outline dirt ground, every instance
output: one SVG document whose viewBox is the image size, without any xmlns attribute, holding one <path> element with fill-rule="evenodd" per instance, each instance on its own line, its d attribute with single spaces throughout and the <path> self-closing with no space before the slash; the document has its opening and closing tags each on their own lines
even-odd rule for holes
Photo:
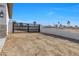
<svg viewBox="0 0 79 59">
<path fill-rule="evenodd" d="M 11 34 L 7 37 L 7 41 L 6 41 L 1 53 L 2 56 L 76 56 L 74 55 L 79 56 L 79 44 L 77 43 L 72 42 L 67 40 L 56 38 L 52 36 L 51 38 L 51 36 L 47 36 L 39 33 L 13 33 L 15 34 Z"/>
</svg>

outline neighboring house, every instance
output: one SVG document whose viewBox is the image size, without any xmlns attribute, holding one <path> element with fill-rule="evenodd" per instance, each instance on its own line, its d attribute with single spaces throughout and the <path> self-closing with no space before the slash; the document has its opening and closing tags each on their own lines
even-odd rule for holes
<svg viewBox="0 0 79 59">
<path fill-rule="evenodd" d="M 8 33 L 12 32 L 12 19 L 11 21 L 12 17 L 12 4 L 10 3 L 0 3 L 0 37 L 4 37 L 4 36 L 8 35 Z"/>
</svg>

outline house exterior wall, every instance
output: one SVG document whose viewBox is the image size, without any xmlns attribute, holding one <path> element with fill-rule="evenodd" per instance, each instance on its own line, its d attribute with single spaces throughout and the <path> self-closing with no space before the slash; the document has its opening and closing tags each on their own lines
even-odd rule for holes
<svg viewBox="0 0 79 59">
<path fill-rule="evenodd" d="M 12 19 L 9 19 L 8 26 L 8 32 L 7 33 L 12 33 Z M 7 34 L 7 35 L 8 35 L 9 34 Z"/>
<path fill-rule="evenodd" d="M 7 27 L 6 30 L 7 28 L 6 32 L 7 36 L 9 33 L 12 33 L 12 19 L 9 18 L 9 14 L 10 10 L 8 12 L 8 5 L 6 3 L 6 23 Z"/>
<path fill-rule="evenodd" d="M 2 37 L 6 36 L 6 25 L 7 27 L 6 22 L 6 4 L 4 3 L 0 3 L 0 13 L 2 10 L 3 14 L 3 17 L 0 17 L 0 37 Z"/>
<path fill-rule="evenodd" d="M 10 26 L 12 26 L 12 22 L 10 18 L 9 20 L 9 16 L 7 3 L 0 3 L 0 12 L 3 11 L 4 15 L 3 13 L 4 17 L 2 17 L 4 18 L 0 17 L 0 37 L 6 37 L 4 36 L 8 35 L 8 33 L 12 31 L 12 27 Z"/>
<path fill-rule="evenodd" d="M 5 25 L 6 23 L 6 4 L 2 3 L 4 4 L 0 3 L 0 12 L 3 11 L 4 15 L 4 17 L 2 19 L 0 16 L 0 24 Z"/>
</svg>

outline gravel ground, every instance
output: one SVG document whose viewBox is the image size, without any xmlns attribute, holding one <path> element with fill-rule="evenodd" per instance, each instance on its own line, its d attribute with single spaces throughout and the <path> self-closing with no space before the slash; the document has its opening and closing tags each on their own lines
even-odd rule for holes
<svg viewBox="0 0 79 59">
<path fill-rule="evenodd" d="M 74 42 L 62 39 L 53 37 L 54 36 L 50 37 L 52 36 L 48 36 L 38 33 L 13 33 L 15 34 L 11 34 L 7 37 L 7 41 L 6 41 L 1 53 L 2 56 L 79 56 L 79 44 L 78 43 L 74 43 Z"/>
</svg>

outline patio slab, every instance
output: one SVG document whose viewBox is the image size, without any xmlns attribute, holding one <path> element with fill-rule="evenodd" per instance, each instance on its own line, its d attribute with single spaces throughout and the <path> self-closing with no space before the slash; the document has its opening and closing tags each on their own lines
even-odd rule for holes
<svg viewBox="0 0 79 59">
<path fill-rule="evenodd" d="M 0 38 L 0 50 L 1 50 L 5 42 L 6 38 Z"/>
</svg>

